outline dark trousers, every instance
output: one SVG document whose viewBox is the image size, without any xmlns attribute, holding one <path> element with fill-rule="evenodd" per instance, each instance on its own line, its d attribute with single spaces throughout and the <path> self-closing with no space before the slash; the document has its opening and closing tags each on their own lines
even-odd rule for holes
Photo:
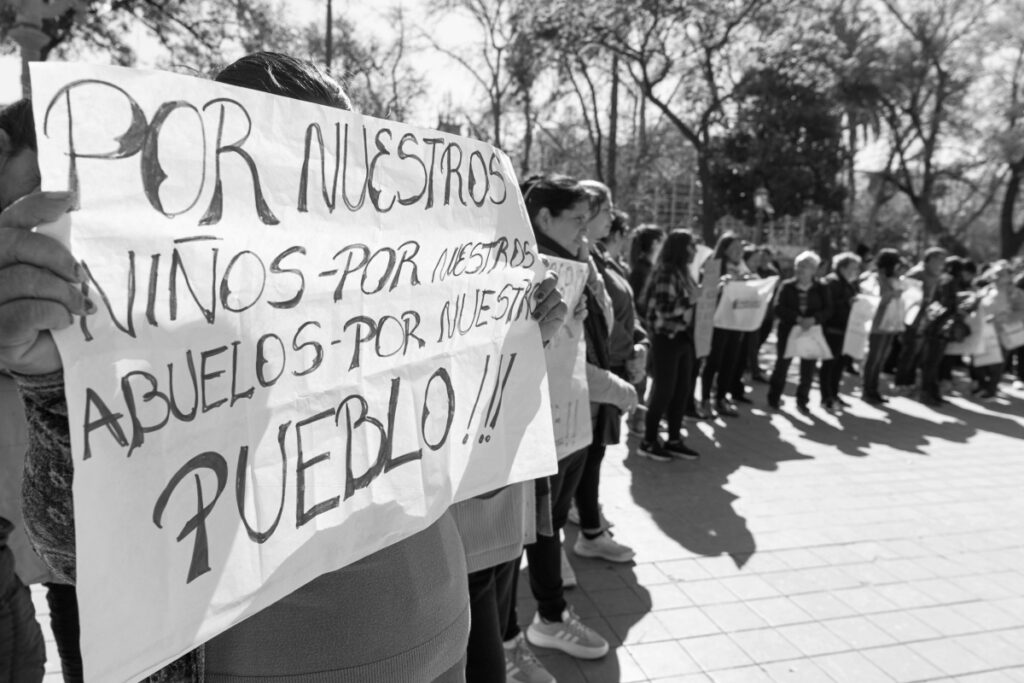
<svg viewBox="0 0 1024 683">
<path fill-rule="evenodd" d="M 1003 373 L 1004 367 L 1004 363 L 997 363 L 974 368 L 974 377 L 978 382 L 980 391 L 995 393 L 998 389 L 998 385 Z"/>
<path fill-rule="evenodd" d="M 946 340 L 935 337 L 925 337 L 922 344 L 921 355 L 921 383 L 923 396 L 930 400 L 936 401 L 941 399 L 939 372 L 941 364 L 945 355 Z"/>
<path fill-rule="evenodd" d="M 819 373 L 819 382 L 823 402 L 830 401 L 837 399 L 844 370 L 845 363 L 842 352 L 844 333 L 825 332 L 825 339 L 834 358 L 823 361 Z"/>
<path fill-rule="evenodd" d="M 600 506 L 599 502 L 600 468 L 607 448 L 603 445 L 592 444 L 588 446 L 582 473 L 574 496 L 579 516 L 581 532 L 596 532 L 601 529 Z"/>
<path fill-rule="evenodd" d="M 1017 349 L 1008 353 L 1008 362 L 1014 362 L 1016 369 L 1016 378 L 1024 382 L 1024 346 Z"/>
<path fill-rule="evenodd" d="M 30 592 L 14 572 L 13 554 L 3 541 L 0 547 L 0 680 L 13 683 L 37 683 L 43 680 L 46 658 L 44 641 L 40 627 L 36 620 Z"/>
<path fill-rule="evenodd" d="M 84 680 L 80 644 L 80 631 L 76 589 L 71 585 L 48 583 L 46 596 L 50 611 L 50 623 L 61 662 L 64 683 L 80 683 Z"/>
<path fill-rule="evenodd" d="M 468 575 L 471 617 L 471 625 L 468 642 L 466 664 L 466 681 L 485 683 L 504 680 L 506 670 L 503 645 L 504 636 L 510 616 L 521 557 L 514 560 L 472 573 Z"/>
<path fill-rule="evenodd" d="M 883 364 L 888 357 L 894 340 L 898 334 L 895 333 L 874 333 L 869 335 L 869 344 L 868 353 L 863 368 L 863 397 L 877 397 L 881 396 L 878 389 L 879 379 Z"/>
<path fill-rule="evenodd" d="M 924 337 L 909 329 L 900 338 L 901 345 L 899 358 L 897 363 L 894 382 L 898 386 L 913 386 L 916 382 L 917 369 L 920 363 L 924 344 Z"/>
<path fill-rule="evenodd" d="M 756 332 L 742 332 L 739 344 L 739 355 L 736 366 L 733 370 L 732 375 L 732 382 L 730 386 L 730 394 L 734 399 L 744 395 L 746 391 L 746 386 L 743 381 L 743 375 L 749 370 L 753 371 L 757 368 L 755 343 L 756 343 Z M 751 359 L 752 352 L 754 357 L 753 363 Z"/>
<path fill-rule="evenodd" d="M 645 427 L 645 440 L 652 443 L 657 440 L 660 422 L 663 416 L 667 417 L 669 433 L 669 440 L 679 438 L 686 407 L 692 393 L 692 378 L 695 359 L 695 351 L 692 339 L 689 335 L 679 333 L 672 338 L 657 333 L 652 340 L 652 355 L 654 359 L 654 369 Z"/>
<path fill-rule="evenodd" d="M 786 378 L 792 359 L 783 357 L 790 332 L 792 327 L 784 328 L 780 326 L 778 335 L 778 353 L 775 365 L 769 383 L 769 402 L 778 402 L 785 388 Z M 800 405 L 806 405 L 809 400 L 809 396 L 817 364 L 816 360 L 800 359 L 800 376 L 796 394 L 797 400 Z"/>
<path fill-rule="evenodd" d="M 543 619 L 550 621 L 561 621 L 561 616 L 566 607 L 561 572 L 561 543 L 560 532 L 567 522 L 568 511 L 583 472 L 588 449 L 582 449 L 559 461 L 558 472 L 549 479 L 552 511 L 553 536 L 538 534 L 536 542 L 526 547 L 531 590 L 538 604 L 538 611 Z"/>
<path fill-rule="evenodd" d="M 712 383 L 715 382 L 717 400 L 724 400 L 732 390 L 734 374 L 740 363 L 742 351 L 741 344 L 743 333 L 735 330 L 727 330 L 715 327 L 713 331 L 711 346 L 702 377 L 702 399 L 706 401 L 710 400 Z"/>
</svg>

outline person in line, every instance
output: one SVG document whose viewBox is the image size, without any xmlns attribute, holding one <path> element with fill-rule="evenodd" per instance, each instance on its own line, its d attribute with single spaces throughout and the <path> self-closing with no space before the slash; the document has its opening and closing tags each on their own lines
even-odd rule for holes
<svg viewBox="0 0 1024 683">
<path fill-rule="evenodd" d="M 604 245 L 604 241 L 612 237 L 613 215 L 612 196 L 608 187 L 599 181 L 585 180 L 580 183 L 589 193 L 591 215 L 585 228 L 590 247 L 589 254 L 611 302 L 612 314 L 607 345 L 609 370 L 636 388 L 644 381 L 647 355 L 647 336 L 636 316 L 633 293 L 628 280 Z M 636 556 L 633 549 L 615 540 L 603 515 L 599 501 L 600 471 L 607 445 L 620 442 L 621 413 L 611 405 L 599 409 L 608 411 L 604 421 L 605 431 L 596 435 L 588 449 L 583 471 L 574 496 L 580 530 L 572 551 L 582 557 L 599 558 L 614 562 L 628 562 Z M 625 226 L 620 223 L 615 232 L 623 235 Z"/>
<path fill-rule="evenodd" d="M 975 280 L 977 276 L 977 266 L 971 261 L 962 257 L 951 255 L 945 258 L 945 272 L 952 280 L 955 286 L 959 300 L 973 295 L 975 291 Z M 939 366 L 939 380 L 942 391 L 946 393 L 953 388 L 953 369 L 966 367 L 961 353 L 944 354 Z"/>
<path fill-rule="evenodd" d="M 879 381 L 883 363 L 888 358 L 893 342 L 904 330 L 904 311 L 901 300 L 903 287 L 901 279 L 906 267 L 898 251 L 890 248 L 883 248 L 875 257 L 875 277 L 880 298 L 879 306 L 870 329 L 868 351 L 862 370 L 862 397 L 866 402 L 877 405 L 886 403 L 888 399 L 882 395 L 879 389 Z"/>
<path fill-rule="evenodd" d="M 923 260 L 908 272 L 907 277 L 921 280 L 923 296 L 921 306 L 912 323 L 908 325 L 902 338 L 902 347 L 894 384 L 906 394 L 912 393 L 917 380 L 917 374 L 920 367 L 921 382 L 920 401 L 931 407 L 941 407 L 946 401 L 942 398 L 939 380 L 939 371 L 947 341 L 940 333 L 947 320 L 957 313 L 957 282 L 944 271 L 947 252 L 938 246 L 926 249 Z"/>
<path fill-rule="evenodd" d="M 323 575 L 269 607 L 234 626 L 150 677 L 149 681 L 208 682 L 249 679 L 344 683 L 370 680 L 455 682 L 464 680 L 469 611 L 464 550 L 450 514 L 445 514 L 427 529 L 351 565 Z M 72 255 L 58 242 L 29 230 L 68 211 L 75 201 L 69 193 L 35 193 L 13 204 L 8 183 L 0 181 L 0 200 L 6 208 L 0 219 L 0 269 L 29 268 L 32 277 L 0 277 L 0 364 L 12 370 L 24 400 L 32 440 L 26 459 L 24 502 L 26 526 L 43 558 L 58 577 L 71 583 L 75 580 L 74 519 L 70 483 L 73 478 L 62 365 L 49 331 L 71 325 L 73 317 L 94 313 L 97 307 L 81 293 L 82 274 Z M 249 55 L 228 66 L 216 79 L 221 82 L 342 109 L 352 108 L 347 96 L 338 84 L 312 64 L 276 53 L 262 52 Z M 537 307 L 543 338 L 562 323 L 546 317 L 559 307 L 548 300 L 555 283 L 543 286 Z M 8 163 L 3 169 L 25 168 Z M 323 626 L 311 631 L 310 622 Z"/>
<path fill-rule="evenodd" d="M 985 322 L 994 325 L 998 333 L 1006 323 L 1018 323 L 1024 321 L 1024 291 L 1013 286 L 1011 266 L 1008 261 L 1000 260 L 991 264 L 983 276 L 989 283 L 979 292 L 980 312 Z M 983 357 L 999 360 L 981 365 L 976 363 L 974 368 L 975 378 L 978 383 L 976 396 L 984 401 L 997 397 L 999 383 L 1003 374 L 1005 357 L 997 338 L 992 349 L 983 349 Z"/>
<path fill-rule="evenodd" d="M 822 325 L 831 315 L 832 304 L 828 288 L 816 276 L 822 260 L 815 252 L 805 251 L 798 255 L 794 262 L 795 276 L 783 282 L 776 297 L 775 312 L 778 319 L 778 355 L 769 383 L 768 404 L 772 409 L 779 409 L 789 367 L 792 359 L 784 357 L 790 335 L 796 326 L 806 331 L 815 325 Z M 796 394 L 798 411 L 805 412 L 809 410 L 809 395 L 818 361 L 812 359 L 800 358 L 800 376 Z"/>
<path fill-rule="evenodd" d="M 689 460 L 697 460 L 700 454 L 685 444 L 682 433 L 683 416 L 692 394 L 691 379 L 696 358 L 692 333 L 693 313 L 698 290 L 689 270 L 696 251 L 692 234 L 688 230 L 676 229 L 668 234 L 644 296 L 648 313 L 648 324 L 652 337 L 652 385 L 644 436 L 637 453 L 658 462 L 668 462 L 674 457 Z M 668 438 L 663 444 L 659 434 L 662 417 L 667 417 Z"/>
<path fill-rule="evenodd" d="M 780 277 L 776 285 L 776 291 L 773 292 L 765 313 L 765 317 L 760 327 L 755 333 L 754 347 L 751 357 L 751 378 L 754 383 L 768 384 L 769 378 L 759 363 L 760 350 L 771 334 L 775 326 L 774 303 L 775 294 L 779 285 L 781 281 L 781 268 L 774 256 L 772 250 L 765 245 L 758 248 L 761 255 L 760 264 L 756 272 L 757 277 L 762 278 L 773 277 Z"/>
<path fill-rule="evenodd" d="M 706 360 L 701 378 L 701 414 L 712 415 L 711 395 L 714 384 L 716 397 L 713 410 L 722 416 L 737 417 L 739 413 L 734 402 L 729 399 L 733 384 L 734 375 L 739 367 L 744 351 L 742 347 L 743 332 L 721 328 L 715 326 L 713 332 L 710 352 Z M 720 291 L 729 281 L 748 279 L 753 277 L 743 260 L 743 244 L 735 233 L 727 232 L 721 236 L 717 242 L 711 258 L 721 262 Z"/>
<path fill-rule="evenodd" d="M 628 280 L 634 295 L 634 302 L 637 314 L 637 319 L 650 337 L 650 333 L 646 326 L 646 313 L 643 297 L 657 256 L 665 237 L 665 233 L 659 226 L 651 224 L 643 224 L 636 227 L 630 234 Z M 650 373 L 650 354 L 648 354 L 644 380 L 635 387 L 638 393 L 638 406 L 631 414 L 627 421 L 630 435 L 642 438 L 645 427 L 647 378 Z"/>
<path fill-rule="evenodd" d="M 0 517 L 0 680 L 16 683 L 41 683 L 45 673 L 46 652 L 42 632 L 37 622 L 29 588 L 24 585 L 16 573 L 14 555 L 8 544 L 8 539 L 14 528 L 14 524 L 4 517 Z"/>
<path fill-rule="evenodd" d="M 570 505 L 583 472 L 588 449 L 584 448 L 560 459 L 557 473 L 547 479 L 551 506 L 551 529 L 538 530 L 536 541 L 526 547 L 531 590 L 539 610 L 525 632 L 530 645 L 559 650 L 579 659 L 597 659 L 607 654 L 610 645 L 599 633 L 584 624 L 565 599 L 561 562 L 561 531 L 566 524 Z M 576 179 L 560 175 L 537 175 L 527 179 L 520 188 L 541 254 L 566 259 L 589 261 L 585 230 L 591 214 L 588 192 Z M 602 280 L 592 264 L 584 292 L 586 307 L 584 330 L 587 353 L 587 376 L 594 440 L 600 440 L 609 428 L 607 421 L 615 409 L 626 412 L 636 405 L 636 393 L 631 384 L 611 372 L 608 351 L 608 339 L 612 314 Z M 519 623 L 514 613 L 511 622 Z M 505 641 L 511 637 L 506 631 Z"/>
<path fill-rule="evenodd" d="M 846 363 L 842 353 L 844 339 L 854 297 L 858 294 L 858 278 L 862 259 L 853 252 L 844 252 L 833 257 L 832 270 L 824 279 L 824 284 L 828 288 L 832 304 L 831 314 L 824 324 L 825 338 L 833 357 L 823 361 L 820 371 L 819 382 L 822 396 L 822 404 L 826 411 L 836 413 L 850 405 L 840 398 L 839 391 Z"/>
</svg>

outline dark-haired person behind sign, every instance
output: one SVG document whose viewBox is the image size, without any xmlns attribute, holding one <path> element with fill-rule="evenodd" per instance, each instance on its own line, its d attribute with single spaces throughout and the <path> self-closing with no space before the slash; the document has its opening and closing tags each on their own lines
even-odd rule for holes
<svg viewBox="0 0 1024 683">
<path fill-rule="evenodd" d="M 342 569 L 321 576 L 270 607 L 231 628 L 151 677 L 155 681 L 266 681 L 354 683 L 365 681 L 462 681 L 469 619 L 465 560 L 462 545 L 450 516 L 446 514 L 426 530 Z M 24 500 L 26 526 L 48 566 L 68 581 L 75 578 L 74 528 L 71 493 L 72 467 L 61 361 L 49 331 L 70 326 L 74 316 L 96 311 L 78 286 L 85 279 L 71 254 L 55 241 L 30 231 L 33 226 L 54 220 L 74 203 L 68 193 L 37 193 L 10 204 L 39 185 L 34 153 L 30 162 L 18 166 L 19 183 L 0 183 L 0 197 L 5 209 L 0 218 L 0 363 L 14 372 L 26 404 L 32 439 L 27 461 Z M 259 53 L 241 59 L 223 71 L 218 81 L 348 110 L 350 102 L 340 86 L 309 63 L 274 53 Z M 543 299 L 537 309 L 563 315 L 556 299 Z M 543 337 L 562 323 L 545 317 L 541 324 Z M 541 291 L 554 289 L 550 280 Z"/>
</svg>

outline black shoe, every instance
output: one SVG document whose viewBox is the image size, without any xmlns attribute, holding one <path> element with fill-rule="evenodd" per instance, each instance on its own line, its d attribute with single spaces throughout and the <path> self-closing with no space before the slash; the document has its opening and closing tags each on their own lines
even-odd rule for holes
<svg viewBox="0 0 1024 683">
<path fill-rule="evenodd" d="M 699 460 L 700 456 L 699 453 L 685 445 L 681 439 L 667 441 L 662 448 L 672 455 L 681 459 L 690 461 Z"/>
<path fill-rule="evenodd" d="M 851 404 L 850 404 L 839 397 L 836 397 L 834 400 L 840 407 L 847 408 L 851 407 Z"/>
<path fill-rule="evenodd" d="M 870 394 L 864 395 L 863 400 L 867 403 L 874 405 L 879 405 L 887 403 L 888 399 L 876 393 L 877 394 Z"/>
<path fill-rule="evenodd" d="M 767 400 L 768 405 L 771 409 L 775 410 L 779 410 L 781 407 L 781 400 L 778 398 L 774 398 L 769 396 Z"/>
<path fill-rule="evenodd" d="M 641 442 L 638 448 L 638 455 L 652 460 L 656 462 L 661 462 L 663 463 L 672 461 L 672 456 L 658 441 L 650 442 L 645 440 Z"/>
<path fill-rule="evenodd" d="M 751 378 L 753 382 L 763 384 L 769 384 L 769 379 L 764 372 L 759 371 L 754 373 Z"/>
<path fill-rule="evenodd" d="M 808 402 L 804 401 L 797 401 L 797 407 L 798 411 L 804 414 L 808 414 L 810 411 L 809 407 Z"/>
<path fill-rule="evenodd" d="M 750 404 L 754 402 L 745 395 L 738 395 L 734 400 L 739 403 Z"/>
</svg>

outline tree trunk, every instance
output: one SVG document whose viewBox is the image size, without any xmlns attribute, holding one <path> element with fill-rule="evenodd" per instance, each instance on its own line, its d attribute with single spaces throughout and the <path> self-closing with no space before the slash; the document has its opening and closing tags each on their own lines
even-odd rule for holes
<svg viewBox="0 0 1024 683">
<path fill-rule="evenodd" d="M 619 74 L 618 55 L 613 54 L 611 68 L 612 83 L 611 84 L 608 143 L 608 154 L 606 183 L 611 191 L 613 198 L 616 192 L 617 162 L 617 146 Z"/>
<path fill-rule="evenodd" d="M 521 162 L 521 177 L 526 178 L 531 170 L 532 132 L 533 127 L 532 104 L 531 92 L 528 88 L 523 95 L 524 106 L 525 128 L 523 143 L 523 152 Z"/>
<path fill-rule="evenodd" d="M 704 242 L 709 246 L 713 246 L 716 240 L 716 219 L 712 191 L 710 163 L 706 150 L 695 149 L 698 167 L 698 177 L 701 187 L 701 223 Z"/>
<path fill-rule="evenodd" d="M 1011 259 L 1017 255 L 1024 243 L 1024 228 L 1016 230 L 1014 223 L 1015 206 L 1020 192 L 1020 186 L 1024 176 L 1024 158 L 1010 165 L 1010 173 L 1000 213 L 1000 253 L 1002 258 Z"/>
</svg>

